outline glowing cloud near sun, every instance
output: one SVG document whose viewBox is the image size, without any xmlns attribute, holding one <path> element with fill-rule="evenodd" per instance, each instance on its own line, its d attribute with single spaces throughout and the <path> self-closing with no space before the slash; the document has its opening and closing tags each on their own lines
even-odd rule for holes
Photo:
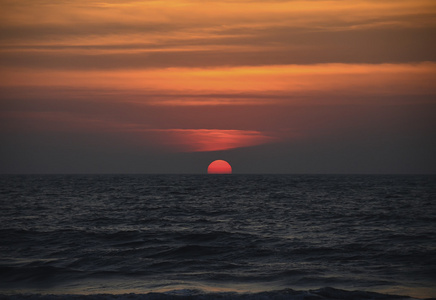
<svg viewBox="0 0 436 300">
<path fill-rule="evenodd" d="M 164 133 L 169 141 L 168 144 L 181 151 L 192 152 L 202 152 L 226 150 L 244 147 L 248 147 L 272 142 L 276 140 L 276 138 L 259 131 L 243 130 L 229 130 L 207 129 L 166 129 L 164 130 L 152 130 L 155 132 L 159 132 L 162 136 Z"/>
</svg>

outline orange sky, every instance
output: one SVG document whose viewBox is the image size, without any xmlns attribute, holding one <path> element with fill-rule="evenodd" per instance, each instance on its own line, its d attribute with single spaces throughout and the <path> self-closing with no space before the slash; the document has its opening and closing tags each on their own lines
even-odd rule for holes
<svg viewBox="0 0 436 300">
<path fill-rule="evenodd" d="M 45 165 L 36 163 L 38 157 L 21 157 L 17 154 L 25 148 L 57 149 L 59 133 L 69 137 L 74 149 L 82 149 L 84 161 L 91 160 L 85 136 L 92 134 L 98 145 L 93 152 L 111 152 L 111 160 L 116 157 L 107 146 L 110 141 L 122 146 L 117 153 L 152 153 L 159 161 L 159 153 L 220 152 L 220 155 L 232 155 L 231 149 L 254 149 L 263 144 L 280 148 L 283 154 L 290 145 L 317 145 L 321 143 L 346 150 L 347 141 L 363 135 L 376 148 L 380 140 L 392 139 L 389 149 L 407 148 L 412 156 L 413 149 L 432 148 L 435 124 L 432 120 L 436 102 L 436 2 L 431 0 L 367 1 L 116 1 L 84 1 L 0 0 L 0 129 L 4 150 L 1 154 L 10 172 L 26 172 L 19 162 L 25 160 L 43 171 Z M 185 172 L 181 166 L 164 169 L 170 172 Z M 401 136 L 408 136 L 408 142 L 398 142 Z M 66 165 L 60 172 L 69 170 Z M 55 155 L 62 157 L 60 150 Z"/>
</svg>

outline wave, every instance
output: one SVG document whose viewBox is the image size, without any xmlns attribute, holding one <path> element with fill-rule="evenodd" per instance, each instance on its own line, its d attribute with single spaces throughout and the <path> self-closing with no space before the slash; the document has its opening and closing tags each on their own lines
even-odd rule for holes
<svg viewBox="0 0 436 300">
<path fill-rule="evenodd" d="M 56 293 L 115 293 L 160 291 L 177 288 L 206 287 L 205 282 L 214 286 L 237 286 L 255 293 L 267 285 L 270 290 L 286 287 L 306 289 L 329 286 L 341 288 L 368 289 L 375 287 L 374 291 L 405 293 L 416 297 L 421 288 L 433 292 L 422 297 L 435 296 L 434 216 L 436 191 L 434 176 L 291 176 L 273 175 L 218 177 L 176 175 L 148 176 L 5 176 L 0 183 L 1 198 L 0 222 L 3 226 L 0 230 L 0 294 L 31 293 L 30 299 L 38 299 L 36 293 Z M 328 290 L 298 292 L 284 291 L 255 294 L 210 294 L 211 289 L 206 290 L 210 293 L 188 291 L 186 295 L 196 299 L 231 298 L 247 299 L 252 298 L 327 299 L 340 298 L 342 294 L 327 295 Z M 161 294 L 132 295 L 132 299 L 150 299 L 182 295 L 165 293 Z M 361 299 L 376 299 L 374 295 L 366 296 L 356 292 L 343 297 Z M 124 299 L 119 294 L 115 299 Z"/>
<path fill-rule="evenodd" d="M 274 291 L 269 291 L 254 293 L 218 292 L 213 293 L 189 289 L 175 290 L 161 293 L 153 292 L 146 294 L 103 294 L 81 295 L 75 294 L 63 295 L 26 294 L 0 295 L 0 300 L 41 300 L 45 299 L 52 300 L 68 299 L 75 300 L 104 300 L 108 299 L 115 300 L 172 300 L 212 300 L 219 299 L 224 300 L 229 299 L 240 300 L 238 299 L 249 300 L 306 300 L 337 300 L 342 299 L 365 300 L 411 300 L 416 299 L 408 296 L 394 295 L 363 291 L 349 291 L 328 287 L 317 289 L 318 290 L 300 291 L 289 289 Z M 428 298 L 425 300 L 435 300 L 436 298 Z"/>
</svg>

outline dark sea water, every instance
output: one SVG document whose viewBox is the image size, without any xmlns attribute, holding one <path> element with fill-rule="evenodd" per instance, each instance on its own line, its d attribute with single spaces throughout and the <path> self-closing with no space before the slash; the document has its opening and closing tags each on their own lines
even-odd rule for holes
<svg viewBox="0 0 436 300">
<path fill-rule="evenodd" d="M 40 299 L 39 294 L 65 295 L 54 299 L 83 297 L 72 294 L 93 295 L 94 299 L 167 299 L 189 297 L 193 299 L 218 298 L 245 298 L 249 292 L 254 299 L 347 299 L 388 298 L 387 294 L 407 295 L 417 298 L 436 297 L 436 176 L 424 175 L 124 175 L 2 175 L 0 179 L 0 293 L 11 299 L 25 298 L 22 294 L 31 294 L 29 299 Z M 378 292 L 384 295 L 369 294 L 362 291 Z"/>
</svg>

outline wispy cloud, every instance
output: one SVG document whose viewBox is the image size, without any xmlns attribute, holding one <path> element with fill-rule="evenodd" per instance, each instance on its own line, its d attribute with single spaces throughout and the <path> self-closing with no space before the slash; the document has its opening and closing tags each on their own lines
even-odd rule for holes
<svg viewBox="0 0 436 300">
<path fill-rule="evenodd" d="M 9 87 L 11 97 L 33 88 L 38 88 L 34 93 L 40 93 L 40 97 L 45 96 L 50 97 L 50 91 L 55 89 L 54 98 L 63 90 L 66 98 L 85 97 L 96 97 L 105 101 L 134 102 L 146 105 L 232 105 L 251 104 L 255 105 L 266 104 L 299 104 L 304 103 L 320 104 L 327 95 L 339 97 L 337 102 L 349 101 L 344 96 L 367 95 L 436 95 L 436 88 L 434 84 L 436 77 L 436 64 L 431 62 L 409 64 L 338 64 L 292 65 L 249 67 L 193 68 L 179 68 L 114 71 L 59 71 L 55 70 L 33 71 L 10 70 L 3 76 L 0 86 Z M 12 91 L 11 87 L 23 87 Z"/>
<path fill-rule="evenodd" d="M 86 69 L 129 68 L 226 66 L 339 62 L 356 63 L 403 62 L 435 59 L 435 43 L 433 37 L 436 32 L 436 5 L 432 0 L 400 1 L 267 1 L 208 1 L 52 1 L 16 1 L 2 1 L 2 17 L 0 23 L 0 54 L 3 58 L 1 64 L 9 66 L 44 68 L 73 68 Z"/>
<path fill-rule="evenodd" d="M 163 130 L 145 130 L 146 133 L 159 133 L 159 139 L 165 146 L 170 147 L 179 151 L 198 152 L 219 151 L 252 146 L 277 141 L 276 137 L 267 134 L 259 131 L 245 130 L 230 130 L 208 129 L 167 129 Z"/>
</svg>

